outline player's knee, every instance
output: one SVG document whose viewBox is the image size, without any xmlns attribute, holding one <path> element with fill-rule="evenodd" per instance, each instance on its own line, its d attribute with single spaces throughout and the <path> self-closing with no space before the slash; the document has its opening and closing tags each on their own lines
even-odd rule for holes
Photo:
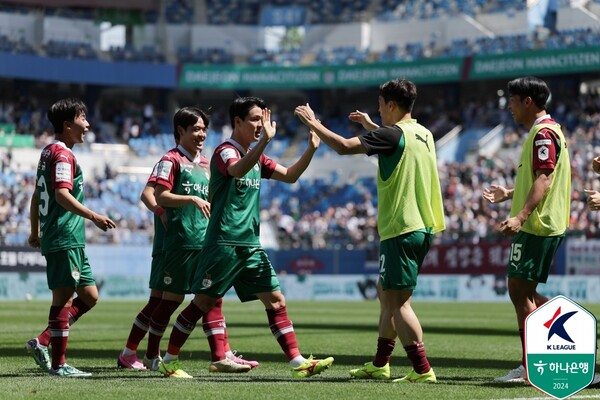
<svg viewBox="0 0 600 400">
<path fill-rule="evenodd" d="M 209 311 L 214 307 L 217 302 L 218 299 L 217 299 L 202 295 L 196 295 L 192 301 L 199 309 L 205 313 Z"/>
<path fill-rule="evenodd" d="M 286 306 L 285 297 L 280 292 L 277 294 L 273 294 L 270 299 L 270 302 L 273 309 L 276 310 Z"/>
</svg>

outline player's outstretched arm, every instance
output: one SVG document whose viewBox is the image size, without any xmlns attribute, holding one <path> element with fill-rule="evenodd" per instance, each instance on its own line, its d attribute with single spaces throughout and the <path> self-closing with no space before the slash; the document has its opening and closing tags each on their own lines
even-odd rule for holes
<svg viewBox="0 0 600 400">
<path fill-rule="evenodd" d="M 361 124 L 366 131 L 371 131 L 376 129 L 380 127 L 372 121 L 368 114 L 357 110 L 350 113 L 348 117 L 351 121 L 356 122 Z"/>
<path fill-rule="evenodd" d="M 316 133 L 323 142 L 339 154 L 357 154 L 366 153 L 366 150 L 358 138 L 355 137 L 347 139 L 328 129 L 316 118 L 314 112 L 308 104 L 296 107 L 294 114 L 307 126 Z"/>
<path fill-rule="evenodd" d="M 291 166 L 286 168 L 279 164 L 276 167 L 271 177 L 273 179 L 288 183 L 292 183 L 296 182 L 309 165 L 320 143 L 320 140 L 317 134 L 312 129 L 308 136 L 308 144 L 306 149 L 300 158 Z"/>
<path fill-rule="evenodd" d="M 90 220 L 99 228 L 106 232 L 109 229 L 116 228 L 115 222 L 105 215 L 98 214 L 87 208 L 73 197 L 67 188 L 60 188 L 55 191 L 56 202 L 68 211 Z"/>
</svg>

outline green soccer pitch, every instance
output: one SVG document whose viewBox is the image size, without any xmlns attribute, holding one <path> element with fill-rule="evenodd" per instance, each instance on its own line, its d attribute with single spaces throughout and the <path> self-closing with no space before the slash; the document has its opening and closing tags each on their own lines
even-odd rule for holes
<svg viewBox="0 0 600 400">
<path fill-rule="evenodd" d="M 378 311 L 378 302 L 288 302 L 288 308 L 303 355 L 335 356 L 334 366 L 322 374 L 305 380 L 293 380 L 285 357 L 270 332 L 262 305 L 258 302 L 242 304 L 235 300 L 225 300 L 224 308 L 231 346 L 246 358 L 259 360 L 260 367 L 245 374 L 210 374 L 208 345 L 201 327 L 197 327 L 180 354 L 184 369 L 195 378 L 190 380 L 166 379 L 156 372 L 125 370 L 116 368 L 117 356 L 124 345 L 132 323 L 143 302 L 121 302 L 100 300 L 99 304 L 71 328 L 67 359 L 75 367 L 94 373 L 91 378 L 56 378 L 41 371 L 24 349 L 25 342 L 39 333 L 47 320 L 49 302 L 0 302 L 0 399 L 174 399 L 262 399 L 436 399 L 493 399 L 544 398 L 543 393 L 528 385 L 495 383 L 492 378 L 503 375 L 519 364 L 520 346 L 513 309 L 510 303 L 488 304 L 464 303 L 414 303 L 414 308 L 424 328 L 424 340 L 430 361 L 438 378 L 438 384 L 396 384 L 389 382 L 351 380 L 347 371 L 372 360 L 376 347 Z M 391 362 L 393 377 L 399 377 L 410 371 L 409 363 L 399 342 Z M 575 398 L 600 398 L 600 389 L 588 388 L 577 394 Z M 600 304 L 586 304 L 586 308 L 595 315 L 600 315 Z M 161 346 L 164 354 L 171 328 L 169 326 Z M 138 350 L 141 358 L 145 349 L 145 339 Z"/>
</svg>

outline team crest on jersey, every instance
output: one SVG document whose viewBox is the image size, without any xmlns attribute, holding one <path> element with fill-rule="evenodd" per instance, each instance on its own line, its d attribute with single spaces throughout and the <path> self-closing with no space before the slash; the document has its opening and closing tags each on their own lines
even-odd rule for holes
<svg viewBox="0 0 600 400">
<path fill-rule="evenodd" d="M 542 146 L 538 148 L 538 158 L 541 160 L 547 160 L 549 157 L 549 151 L 548 147 L 544 146 Z"/>
<path fill-rule="evenodd" d="M 166 272 L 163 278 L 163 283 L 168 286 L 172 284 L 172 276 L 171 278 L 168 272 Z"/>
<path fill-rule="evenodd" d="M 76 266 L 72 266 L 72 274 L 71 272 L 72 277 L 75 281 L 79 281 L 80 277 L 80 273 L 78 267 Z"/>
<path fill-rule="evenodd" d="M 202 281 L 202 287 L 205 288 L 209 288 L 212 286 L 213 282 L 210 275 L 208 274 L 207 274 Z"/>
</svg>

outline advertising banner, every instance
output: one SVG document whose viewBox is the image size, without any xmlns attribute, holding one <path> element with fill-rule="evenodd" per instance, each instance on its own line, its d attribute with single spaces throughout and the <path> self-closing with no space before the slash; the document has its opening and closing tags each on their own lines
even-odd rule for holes
<svg viewBox="0 0 600 400">
<path fill-rule="evenodd" d="M 546 75 L 595 71 L 600 70 L 600 47 L 580 47 L 555 50 L 546 50 L 485 56 L 477 56 L 473 57 L 469 74 L 469 79 L 488 79 L 529 75 Z"/>
<path fill-rule="evenodd" d="M 566 273 L 570 275 L 600 275 L 600 240 L 568 240 L 566 244 L 566 254 L 565 261 Z"/>
<path fill-rule="evenodd" d="M 447 302 L 509 302 L 506 278 L 501 275 L 479 275 L 456 274 L 452 275 L 423 275 L 419 277 L 418 284 L 413 296 L 417 301 Z M 339 301 L 372 300 L 376 299 L 377 275 L 355 274 L 351 275 L 282 275 L 278 277 L 287 300 L 334 300 Z M 0 300 L 51 300 L 51 293 L 47 286 L 46 273 L 2 273 L 0 275 Z M 150 293 L 147 276 L 129 276 L 125 271 L 108 273 L 95 273 L 101 299 L 127 299 L 145 301 Z M 550 298 L 561 294 L 580 302 L 600 302 L 600 277 L 550 276 L 547 284 L 538 286 L 540 293 Z M 229 298 L 237 299 L 235 292 L 231 290 L 225 295 Z"/>
<path fill-rule="evenodd" d="M 179 81 L 180 88 L 227 89 L 281 89 L 314 88 L 353 87 L 377 86 L 386 81 L 394 78 L 403 77 L 418 83 L 449 82 L 461 80 L 464 59 L 440 59 L 401 63 L 327 66 L 289 67 L 225 66 L 212 66 L 196 64 L 183 64 Z"/>
</svg>

